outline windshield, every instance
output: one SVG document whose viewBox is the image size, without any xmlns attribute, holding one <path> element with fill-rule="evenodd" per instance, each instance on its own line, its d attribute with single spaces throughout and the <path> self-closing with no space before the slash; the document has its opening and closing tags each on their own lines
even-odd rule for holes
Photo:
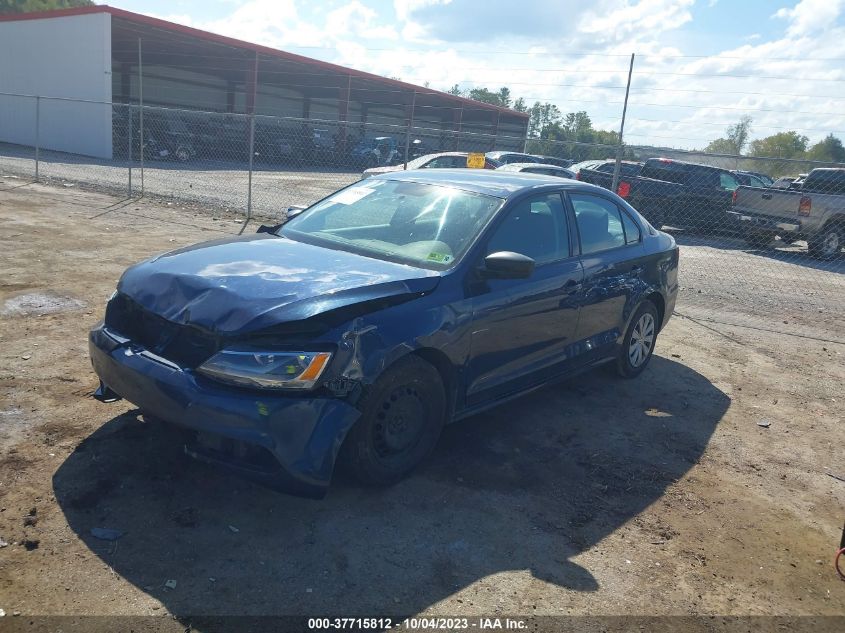
<svg viewBox="0 0 845 633">
<path fill-rule="evenodd" d="M 376 258 L 402 262 L 437 270 L 449 268 L 463 255 L 486 224 L 504 202 L 499 198 L 462 191 L 450 187 L 404 181 L 368 180 L 343 189 L 305 211 L 284 225 L 278 234 L 291 239 L 316 243 L 323 246 L 356 252 Z"/>
</svg>

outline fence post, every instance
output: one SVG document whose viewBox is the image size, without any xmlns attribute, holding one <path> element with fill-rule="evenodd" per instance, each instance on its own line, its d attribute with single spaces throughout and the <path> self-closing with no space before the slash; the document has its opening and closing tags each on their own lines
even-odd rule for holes
<svg viewBox="0 0 845 633">
<path fill-rule="evenodd" d="M 252 180 L 253 172 L 254 150 L 255 122 L 255 113 L 249 115 L 249 159 L 248 184 L 247 211 L 246 218 L 239 232 L 239 235 L 243 233 L 252 216 Z"/>
<path fill-rule="evenodd" d="M 40 105 L 41 97 L 36 95 L 35 120 L 35 182 L 39 181 L 40 146 Z"/>
<path fill-rule="evenodd" d="M 630 63 L 623 109 L 619 135 L 619 145 L 618 145 L 611 190 L 617 192 L 621 167 L 621 163 L 624 145 L 623 136 L 628 100 L 635 54 L 632 53 Z"/>
<path fill-rule="evenodd" d="M 404 160 L 403 170 L 407 170 L 411 131 L 414 123 L 414 117 L 416 97 L 417 93 L 414 91 L 412 99 L 411 109 L 406 132 Z"/>
<path fill-rule="evenodd" d="M 139 115 L 139 131 L 140 135 L 139 142 L 139 156 L 140 168 L 141 190 L 141 197 L 144 197 L 144 152 L 145 148 L 144 129 L 143 92 L 143 72 L 142 49 L 142 42 L 140 36 L 138 39 L 138 71 Z"/>
<path fill-rule="evenodd" d="M 128 192 L 127 197 L 132 198 L 132 172 L 133 150 L 132 146 L 133 136 L 133 131 L 132 108 L 131 104 L 127 104 L 128 120 Z"/>
</svg>

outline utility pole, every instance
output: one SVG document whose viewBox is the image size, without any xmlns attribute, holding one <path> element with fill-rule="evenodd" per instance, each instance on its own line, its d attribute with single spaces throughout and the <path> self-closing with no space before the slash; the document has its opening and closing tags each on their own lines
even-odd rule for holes
<svg viewBox="0 0 845 633">
<path fill-rule="evenodd" d="M 612 182 L 612 191 L 616 192 L 618 186 L 621 167 L 621 163 L 623 152 L 623 137 L 626 114 L 635 56 L 632 52 L 631 56 L 625 96 L 622 117 L 619 134 L 619 140 Z"/>
</svg>

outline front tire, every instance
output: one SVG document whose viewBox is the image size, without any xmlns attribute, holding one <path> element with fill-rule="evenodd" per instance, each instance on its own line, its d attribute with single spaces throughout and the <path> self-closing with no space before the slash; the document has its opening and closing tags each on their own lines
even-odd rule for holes
<svg viewBox="0 0 845 633">
<path fill-rule="evenodd" d="M 410 473 L 434 448 L 446 419 L 446 394 L 440 374 L 434 367 L 417 356 L 412 355 L 402 359 L 389 369 L 372 385 L 366 388 L 357 406 L 363 413 L 348 435 L 341 453 L 341 459 L 353 476 L 363 484 L 377 486 L 386 486 L 396 483 Z"/>
<path fill-rule="evenodd" d="M 808 252 L 813 257 L 825 261 L 832 260 L 838 257 L 845 242 L 845 231 L 841 225 L 829 224 L 819 232 L 808 239 Z"/>
<path fill-rule="evenodd" d="M 658 330 L 658 312 L 654 304 L 647 299 L 638 308 L 630 322 L 615 364 L 616 371 L 621 377 L 630 378 L 638 376 L 648 364 L 652 355 L 656 341 Z"/>
</svg>

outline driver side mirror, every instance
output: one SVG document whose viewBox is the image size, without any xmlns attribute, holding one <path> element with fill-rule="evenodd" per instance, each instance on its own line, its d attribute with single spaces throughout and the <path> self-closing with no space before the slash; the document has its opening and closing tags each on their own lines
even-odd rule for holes
<svg viewBox="0 0 845 633">
<path fill-rule="evenodd" d="M 481 272 L 485 277 L 503 279 L 524 279 L 530 277 L 534 270 L 535 266 L 535 260 L 522 254 L 508 251 L 501 251 L 488 255 L 484 260 L 484 266 Z"/>
</svg>

